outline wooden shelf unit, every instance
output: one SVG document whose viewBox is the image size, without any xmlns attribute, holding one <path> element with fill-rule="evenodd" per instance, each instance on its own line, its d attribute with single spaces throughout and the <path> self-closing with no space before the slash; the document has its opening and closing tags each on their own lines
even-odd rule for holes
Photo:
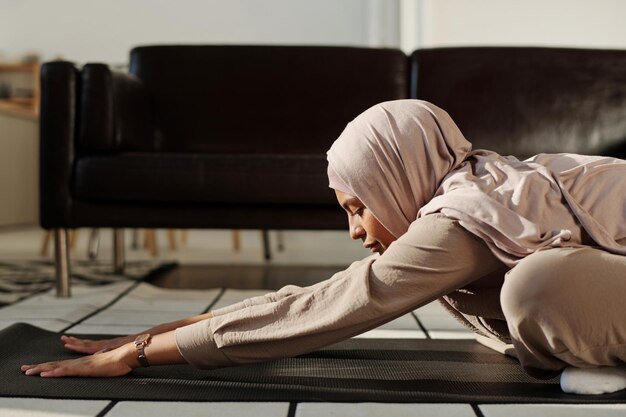
<svg viewBox="0 0 626 417">
<path fill-rule="evenodd" d="M 5 98 L 0 98 L 0 113 L 32 119 L 38 119 L 40 92 L 40 82 L 39 78 L 40 70 L 40 65 L 37 63 L 30 64 L 20 63 L 0 63 L 0 74 L 7 73 L 30 73 L 32 76 L 32 83 L 33 97 Z"/>
</svg>

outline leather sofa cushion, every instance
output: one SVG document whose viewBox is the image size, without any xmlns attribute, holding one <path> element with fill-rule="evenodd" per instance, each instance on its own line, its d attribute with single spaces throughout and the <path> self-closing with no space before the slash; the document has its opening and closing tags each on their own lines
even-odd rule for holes
<svg viewBox="0 0 626 417">
<path fill-rule="evenodd" d="M 278 204 L 337 205 L 334 194 L 328 186 L 326 171 L 327 163 L 325 155 L 235 155 L 128 153 L 112 158 L 108 156 L 83 157 L 76 162 L 73 193 L 77 199 L 117 202 L 160 203 L 186 203 L 251 204 L 258 203 L 267 205 Z"/>
</svg>

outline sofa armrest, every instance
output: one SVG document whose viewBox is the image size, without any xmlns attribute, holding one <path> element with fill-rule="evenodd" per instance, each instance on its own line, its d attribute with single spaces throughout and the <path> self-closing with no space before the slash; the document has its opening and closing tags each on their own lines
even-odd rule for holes
<svg viewBox="0 0 626 417">
<path fill-rule="evenodd" d="M 70 226 L 71 206 L 70 185 L 74 155 L 76 111 L 77 105 L 76 100 L 79 87 L 79 71 L 72 63 L 60 61 L 43 64 L 41 68 L 41 98 L 40 121 L 40 220 L 41 226 L 46 228 Z"/>
<path fill-rule="evenodd" d="M 153 129 L 151 121 L 150 104 L 146 88 L 140 79 L 131 74 L 113 71 L 105 64 L 91 63 L 83 67 L 81 77 L 80 117 L 78 138 L 81 153 L 93 153 L 116 152 L 128 150 L 153 150 Z"/>
</svg>

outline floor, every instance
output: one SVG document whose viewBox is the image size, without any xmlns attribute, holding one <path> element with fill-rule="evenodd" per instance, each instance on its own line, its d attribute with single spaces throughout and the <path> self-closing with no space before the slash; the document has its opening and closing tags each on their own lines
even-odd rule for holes
<svg viewBox="0 0 626 417">
<path fill-rule="evenodd" d="M 189 231 L 185 246 L 179 240 L 177 250 L 170 249 L 165 231 L 158 231 L 159 259 L 177 261 L 182 265 L 153 284 L 116 283 L 105 288 L 74 288 L 72 299 L 58 299 L 51 293 L 40 295 L 0 310 L 0 330 L 18 321 L 30 323 L 49 330 L 79 333 L 101 333 L 114 334 L 139 332 L 155 324 L 202 312 L 210 306 L 217 308 L 289 283 L 306 286 L 369 254 L 341 232 L 283 232 L 284 251 L 277 251 L 278 233 L 272 232 L 273 259 L 268 263 L 263 260 L 260 232 L 242 231 L 241 250 L 233 251 L 230 231 Z M 459 416 L 511 417 L 532 415 L 536 417 L 551 416 L 626 416 L 626 405 L 462 404 L 298 403 L 228 403 L 79 401 L 9 398 L 0 398 L 0 416 L 47 417 L 64 415 L 93 417 L 100 416 L 112 417 L 146 415 L 155 416 L 240 416 L 254 414 L 259 417 L 387 416 Z M 471 334 L 463 328 L 434 302 L 359 337 L 420 338 L 472 338 Z M 10 230 L 0 230 L 0 259 L 33 259 L 39 257 L 42 233 L 36 226 Z M 80 231 L 75 246 L 72 259 L 86 258 L 86 238 L 89 231 Z M 99 253 L 99 259 L 109 258 L 112 250 L 103 230 Z M 152 256 L 144 249 L 133 250 L 128 241 L 128 259 L 146 259 Z M 121 293 L 128 291 L 127 297 L 112 303 Z"/>
</svg>

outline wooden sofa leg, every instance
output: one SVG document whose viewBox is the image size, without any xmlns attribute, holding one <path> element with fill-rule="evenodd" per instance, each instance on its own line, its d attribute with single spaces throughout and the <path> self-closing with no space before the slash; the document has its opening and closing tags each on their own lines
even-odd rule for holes
<svg viewBox="0 0 626 417">
<path fill-rule="evenodd" d="M 125 266 L 125 254 L 124 233 L 124 229 L 117 228 L 113 230 L 113 254 L 114 274 L 123 274 Z"/>
<path fill-rule="evenodd" d="M 283 252 L 285 249 L 284 239 L 284 235 L 282 230 L 280 230 L 276 232 L 277 240 L 277 248 L 279 252 Z"/>
<path fill-rule="evenodd" d="M 266 261 L 270 261 L 272 257 L 271 250 L 269 234 L 268 230 L 263 229 L 262 232 L 262 239 L 264 258 Z"/>
<path fill-rule="evenodd" d="M 140 248 L 139 239 L 139 229 L 135 228 L 136 229 L 132 229 L 132 239 L 131 248 L 135 250 L 137 250 Z"/>
<path fill-rule="evenodd" d="M 233 249 L 235 252 L 239 252 L 241 248 L 241 235 L 239 230 L 237 229 L 233 229 L 232 232 L 232 237 Z"/>
<path fill-rule="evenodd" d="M 56 275 L 57 297 L 67 298 L 71 297 L 70 280 L 71 275 L 69 257 L 68 229 L 54 229 L 55 255 L 55 271 Z"/>
<path fill-rule="evenodd" d="M 41 247 L 40 252 L 40 256 L 43 257 L 47 257 L 49 253 L 49 246 L 51 238 L 53 234 L 53 232 L 48 230 L 45 230 L 43 235 Z"/>
<path fill-rule="evenodd" d="M 90 231 L 88 243 L 88 248 L 87 252 L 89 260 L 94 260 L 97 258 L 99 249 L 99 229 L 93 227 Z"/>
</svg>

